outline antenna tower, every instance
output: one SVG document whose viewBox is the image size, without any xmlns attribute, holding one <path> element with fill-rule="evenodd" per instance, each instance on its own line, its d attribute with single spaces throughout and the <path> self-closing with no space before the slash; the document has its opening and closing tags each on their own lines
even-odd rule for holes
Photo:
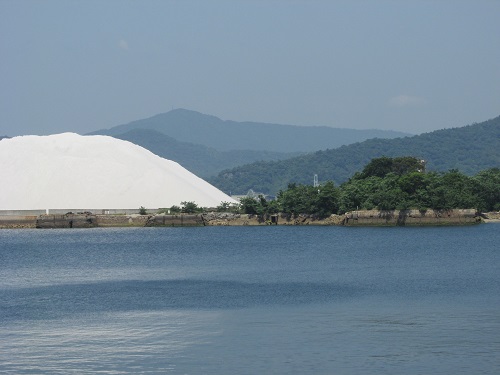
<svg viewBox="0 0 500 375">
<path fill-rule="evenodd" d="M 319 185 L 318 179 L 318 175 L 316 174 L 314 174 L 313 185 L 314 187 L 318 187 Z"/>
</svg>

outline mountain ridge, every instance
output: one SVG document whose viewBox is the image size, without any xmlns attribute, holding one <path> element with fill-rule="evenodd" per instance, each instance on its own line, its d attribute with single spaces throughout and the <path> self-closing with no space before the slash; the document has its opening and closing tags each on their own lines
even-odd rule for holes
<svg viewBox="0 0 500 375">
<path fill-rule="evenodd" d="M 267 151 L 239 150 L 237 151 L 219 151 L 211 147 L 185 142 L 181 142 L 169 136 L 155 130 L 149 129 L 139 129 L 135 128 L 122 134 L 115 135 L 114 137 L 120 139 L 128 141 L 143 147 L 157 155 L 164 158 L 176 161 L 193 173 L 204 178 L 215 175 L 222 170 L 250 163 L 256 161 L 263 161 L 280 160 L 297 156 L 298 153 L 282 153 Z"/>
<path fill-rule="evenodd" d="M 229 120 L 222 120 L 216 116 L 203 114 L 195 111 L 183 109 L 175 109 L 168 112 L 155 115 L 145 119 L 134 121 L 107 129 L 102 129 L 89 133 L 115 136 L 137 128 L 157 130 L 179 141 L 204 145 L 221 151 L 242 150 L 285 152 L 311 152 L 330 148 L 334 148 L 372 138 L 395 138 L 409 135 L 408 133 L 385 130 L 370 129 L 362 130 L 356 129 L 336 128 L 324 126 L 306 126 L 252 122 L 240 122 Z"/>
<path fill-rule="evenodd" d="M 428 170 L 441 171 L 457 169 L 466 174 L 472 175 L 484 169 L 500 166 L 500 115 L 496 118 L 462 127 L 438 130 L 413 136 L 393 139 L 372 139 L 340 147 L 336 149 L 323 150 L 286 160 L 271 162 L 259 162 L 223 171 L 208 181 L 222 190 L 236 194 L 244 194 L 250 189 L 267 194 L 275 194 L 292 182 L 311 185 L 314 174 L 318 174 L 321 181 L 333 180 L 338 184 L 346 181 L 356 172 L 361 170 L 372 158 L 384 156 L 390 157 L 413 156 L 426 160 Z"/>
</svg>

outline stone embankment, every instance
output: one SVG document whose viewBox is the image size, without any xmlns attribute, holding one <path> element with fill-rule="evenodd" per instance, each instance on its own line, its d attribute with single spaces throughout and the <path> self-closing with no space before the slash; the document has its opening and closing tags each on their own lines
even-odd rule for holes
<svg viewBox="0 0 500 375">
<path fill-rule="evenodd" d="M 8 229 L 29 228 L 51 229 L 58 228 L 83 228 L 106 227 L 141 227 L 164 226 L 201 226 L 205 225 L 204 221 L 201 215 L 191 215 L 187 214 L 177 215 L 145 215 L 133 214 L 129 215 L 119 214 L 101 214 L 95 215 L 89 212 L 76 214 L 70 213 L 61 215 L 57 214 L 40 215 L 36 216 L 30 215 L 0 215 L 0 228 Z"/>
<path fill-rule="evenodd" d="M 497 212 L 492 212 L 482 213 L 481 215 L 482 219 L 486 222 L 500 222 L 500 211 L 495 211 Z"/>
<path fill-rule="evenodd" d="M 43 215 L 0 215 L 0 228 L 82 228 L 105 227 L 165 227 L 188 226 L 254 226 L 277 225 L 322 225 L 353 226 L 402 226 L 465 225 L 483 222 L 500 221 L 500 212 L 479 213 L 474 210 L 460 210 L 431 210 L 421 211 L 417 210 L 367 211 L 357 211 L 349 212 L 343 215 L 333 215 L 320 219 L 313 215 L 301 215 L 293 216 L 281 214 L 266 216 L 230 213 L 181 214 L 174 215 L 156 214 L 143 215 L 135 214 L 94 214 L 90 212 Z"/>
<path fill-rule="evenodd" d="M 326 218 L 320 219 L 314 215 L 299 215 L 295 217 L 290 215 L 280 214 L 265 216 L 243 214 L 221 213 L 212 213 L 208 214 L 203 214 L 205 225 L 214 226 L 242 226 L 249 225 L 253 226 L 264 225 L 342 225 L 344 218 L 342 215 L 332 215 Z"/>
<path fill-rule="evenodd" d="M 377 210 L 348 212 L 343 215 L 333 215 L 321 219 L 314 215 L 301 215 L 293 216 L 281 214 L 265 217 L 260 217 L 256 215 L 224 214 L 217 213 L 204 215 L 205 221 L 205 225 L 226 225 L 230 226 L 245 225 L 319 225 L 364 226 L 414 226 L 437 225 L 466 225 L 479 223 L 491 215 L 491 213 L 480 215 L 475 209 L 456 209 L 454 210 L 393 210 L 381 211 Z"/>
<path fill-rule="evenodd" d="M 376 210 L 358 211 L 346 212 L 344 225 L 351 226 L 405 226 L 448 225 L 463 225 L 480 223 L 482 219 L 481 215 L 474 209 L 455 209 L 451 210 L 392 210 L 382 211 Z"/>
<path fill-rule="evenodd" d="M 33 215 L 0 215 L 0 228 L 18 229 L 25 228 L 35 228 L 36 226 L 37 216 Z"/>
<path fill-rule="evenodd" d="M 202 216 L 189 214 L 169 215 L 160 214 L 154 215 L 140 215 L 138 214 L 124 215 L 102 214 L 96 215 L 89 213 L 83 214 L 49 215 L 40 215 L 36 221 L 35 228 L 79 228 L 102 227 L 144 227 L 167 226 L 203 226 L 204 224 Z"/>
</svg>

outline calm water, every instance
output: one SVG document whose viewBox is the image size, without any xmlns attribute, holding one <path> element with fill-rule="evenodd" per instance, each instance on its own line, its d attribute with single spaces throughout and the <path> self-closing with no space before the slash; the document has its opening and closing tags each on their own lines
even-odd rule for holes
<svg viewBox="0 0 500 375">
<path fill-rule="evenodd" d="M 480 226 L 436 228 L 258 227 L 153 228 L 60 230 L 0 230 L 0 374 L 65 374 L 100 373 L 111 374 L 404 374 L 500 374 L 500 224 L 485 224 Z"/>
</svg>

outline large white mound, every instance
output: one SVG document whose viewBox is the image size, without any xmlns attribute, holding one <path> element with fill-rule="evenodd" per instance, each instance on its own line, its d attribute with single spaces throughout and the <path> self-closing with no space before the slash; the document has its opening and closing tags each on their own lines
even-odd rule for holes
<svg viewBox="0 0 500 375">
<path fill-rule="evenodd" d="M 227 195 L 173 161 L 164 159 L 137 145 L 107 136 L 82 136 L 71 132 L 47 136 L 24 136 L 0 140 L 0 170 L 1 174 L 0 195 L 0 210 L 65 209 L 134 209 L 143 206 L 148 208 L 171 207 L 185 201 L 192 201 L 202 207 L 214 207 L 223 202 L 236 202 Z"/>
</svg>

